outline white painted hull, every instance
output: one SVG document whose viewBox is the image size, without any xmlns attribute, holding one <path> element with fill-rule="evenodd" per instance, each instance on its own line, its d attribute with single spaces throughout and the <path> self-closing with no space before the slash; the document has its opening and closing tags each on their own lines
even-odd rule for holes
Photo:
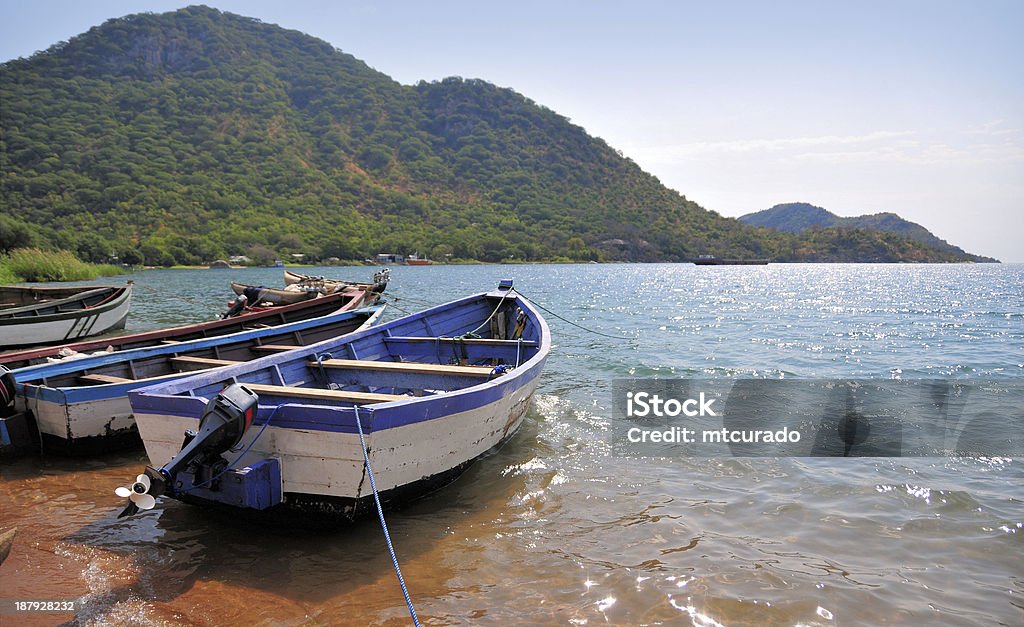
<svg viewBox="0 0 1024 627">
<path fill-rule="evenodd" d="M 20 408 L 27 408 L 33 412 L 40 433 L 70 442 L 87 438 L 108 437 L 131 430 L 134 424 L 130 402 L 126 396 L 73 403 L 63 403 L 31 398 L 27 400 L 19 399 Z"/>
<path fill-rule="evenodd" d="M 507 396 L 487 405 L 463 412 L 368 434 L 366 440 L 378 490 L 385 491 L 446 473 L 471 461 L 498 444 L 520 426 L 537 383 L 536 379 Z M 239 467 L 270 457 L 280 459 L 283 492 L 351 498 L 361 498 L 371 493 L 369 482 L 364 476 L 363 459 L 358 434 L 281 428 L 270 425 L 243 460 L 232 466 Z M 170 461 L 181 449 L 185 430 L 198 428 L 198 419 L 139 412 L 135 417 L 151 463 L 157 469 Z M 245 449 L 259 433 L 261 428 L 253 427 L 236 448 Z"/>
<path fill-rule="evenodd" d="M 99 334 L 112 329 L 123 328 L 130 306 L 130 299 L 126 299 L 116 307 L 105 311 L 83 313 L 83 315 L 34 323 L 29 318 L 23 323 L 0 325 L 0 347 L 33 345 L 75 340 Z"/>
</svg>

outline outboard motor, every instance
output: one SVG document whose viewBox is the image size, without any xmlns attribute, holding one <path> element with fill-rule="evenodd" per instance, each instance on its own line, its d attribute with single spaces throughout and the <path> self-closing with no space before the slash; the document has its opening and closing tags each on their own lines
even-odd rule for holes
<svg viewBox="0 0 1024 627">
<path fill-rule="evenodd" d="M 16 393 L 15 379 L 13 374 L 9 369 L 4 366 L 0 365 L 0 417 L 8 417 L 14 413 Z"/>
<path fill-rule="evenodd" d="M 248 299 L 246 295 L 242 294 L 237 297 L 226 312 L 220 317 L 223 319 L 233 317 L 241 313 L 245 309 Z"/>
<path fill-rule="evenodd" d="M 389 281 L 390 273 L 390 268 L 382 268 L 373 275 L 374 285 L 372 291 L 379 294 L 383 293 L 385 290 Z"/>
<path fill-rule="evenodd" d="M 129 498 L 130 502 L 118 517 L 133 515 L 141 509 L 153 509 L 156 497 L 168 491 L 173 492 L 174 480 L 178 473 L 193 465 L 201 465 L 215 458 L 236 445 L 251 425 L 258 403 L 258 396 L 243 385 L 235 383 L 226 388 L 209 401 L 200 420 L 199 429 L 194 435 L 187 431 L 185 443 L 181 451 L 159 470 L 148 466 L 131 486 L 123 486 L 116 489 L 114 493 L 123 498 Z"/>
</svg>

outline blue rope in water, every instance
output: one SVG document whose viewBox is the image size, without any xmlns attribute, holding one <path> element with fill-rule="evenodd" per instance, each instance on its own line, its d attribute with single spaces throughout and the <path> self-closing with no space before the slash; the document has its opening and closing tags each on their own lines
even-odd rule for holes
<svg viewBox="0 0 1024 627">
<path fill-rule="evenodd" d="M 420 627 L 419 621 L 402 575 L 386 523 L 371 467 L 359 414 L 359 406 L 353 406 L 355 417 L 364 460 L 379 518 L 394 568 L 414 624 L 416 627 Z"/>
</svg>

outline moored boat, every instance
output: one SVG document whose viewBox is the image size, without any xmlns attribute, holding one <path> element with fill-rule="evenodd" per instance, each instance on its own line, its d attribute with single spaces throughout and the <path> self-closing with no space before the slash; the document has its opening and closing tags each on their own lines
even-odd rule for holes
<svg viewBox="0 0 1024 627">
<path fill-rule="evenodd" d="M 374 507 L 369 472 L 384 504 L 394 504 L 421 495 L 455 478 L 481 455 L 510 438 L 522 423 L 551 345 L 549 329 L 537 310 L 507 284 L 502 289 L 465 298 L 346 336 L 301 349 L 133 391 L 130 398 L 151 465 L 130 488 L 120 488 L 117 494 L 132 497 L 123 515 L 152 507 L 160 493 L 182 500 L 278 516 L 299 515 L 305 522 L 354 520 Z"/>
<path fill-rule="evenodd" d="M 407 257 L 405 261 L 406 265 L 415 266 L 432 265 L 432 260 L 425 258 L 420 257 L 417 252 Z"/>
<path fill-rule="evenodd" d="M 92 336 L 124 327 L 129 310 L 132 291 L 132 281 L 125 286 L 30 287 L 0 286 L 0 349 L 12 347 L 54 343 Z"/>
<path fill-rule="evenodd" d="M 112 336 L 72 343 L 0 353 L 0 364 L 12 369 L 49 362 L 59 358 L 73 358 L 85 356 L 89 353 L 99 351 L 127 350 L 164 344 L 225 335 L 258 328 L 300 321 L 323 316 L 343 308 L 349 310 L 371 305 L 377 301 L 378 295 L 367 292 L 354 291 L 346 293 L 338 293 L 285 306 L 245 309 L 237 316 L 176 327 L 132 334 Z"/>
<path fill-rule="evenodd" d="M 285 269 L 284 274 L 285 287 L 294 285 L 309 286 L 322 289 L 323 293 L 330 294 L 337 292 L 356 289 L 378 293 L 383 293 L 389 281 L 390 272 L 389 268 L 383 268 L 374 274 L 372 284 L 329 278 L 322 276 L 315 276 L 298 273 Z"/>
<path fill-rule="evenodd" d="M 236 295 L 246 297 L 250 306 L 260 305 L 275 306 L 293 304 L 304 301 L 314 299 L 327 293 L 321 286 L 295 284 L 283 289 L 263 286 L 255 286 L 231 281 L 231 288 Z"/>
<path fill-rule="evenodd" d="M 14 376 L 13 394 L 5 392 L 12 410 L 26 422 L 34 422 L 45 451 L 84 455 L 118 449 L 138 443 L 138 433 L 126 395 L 130 390 L 157 382 L 183 378 L 197 371 L 259 358 L 269 353 L 285 351 L 348 333 L 370 324 L 380 315 L 381 306 L 354 308 L 362 299 L 354 299 L 344 308 L 323 316 L 275 326 L 257 326 L 237 333 L 96 355 L 21 368 L 4 375 L 7 379 Z"/>
</svg>

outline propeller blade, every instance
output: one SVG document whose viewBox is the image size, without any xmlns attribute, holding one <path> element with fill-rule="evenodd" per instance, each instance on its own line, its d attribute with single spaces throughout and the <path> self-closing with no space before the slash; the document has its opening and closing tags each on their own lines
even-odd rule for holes
<svg viewBox="0 0 1024 627">
<path fill-rule="evenodd" d="M 147 493 L 151 486 L 151 480 L 147 475 L 143 474 L 139 474 L 136 479 L 136 482 L 144 485 Z"/>
<path fill-rule="evenodd" d="M 133 493 L 131 489 L 125 486 L 121 486 L 115 489 L 115 494 L 118 496 L 124 498 L 129 498 Z"/>
<path fill-rule="evenodd" d="M 140 509 L 147 510 L 151 509 L 155 506 L 156 500 L 152 495 L 146 494 L 135 494 L 131 496 L 131 501 Z"/>
</svg>

